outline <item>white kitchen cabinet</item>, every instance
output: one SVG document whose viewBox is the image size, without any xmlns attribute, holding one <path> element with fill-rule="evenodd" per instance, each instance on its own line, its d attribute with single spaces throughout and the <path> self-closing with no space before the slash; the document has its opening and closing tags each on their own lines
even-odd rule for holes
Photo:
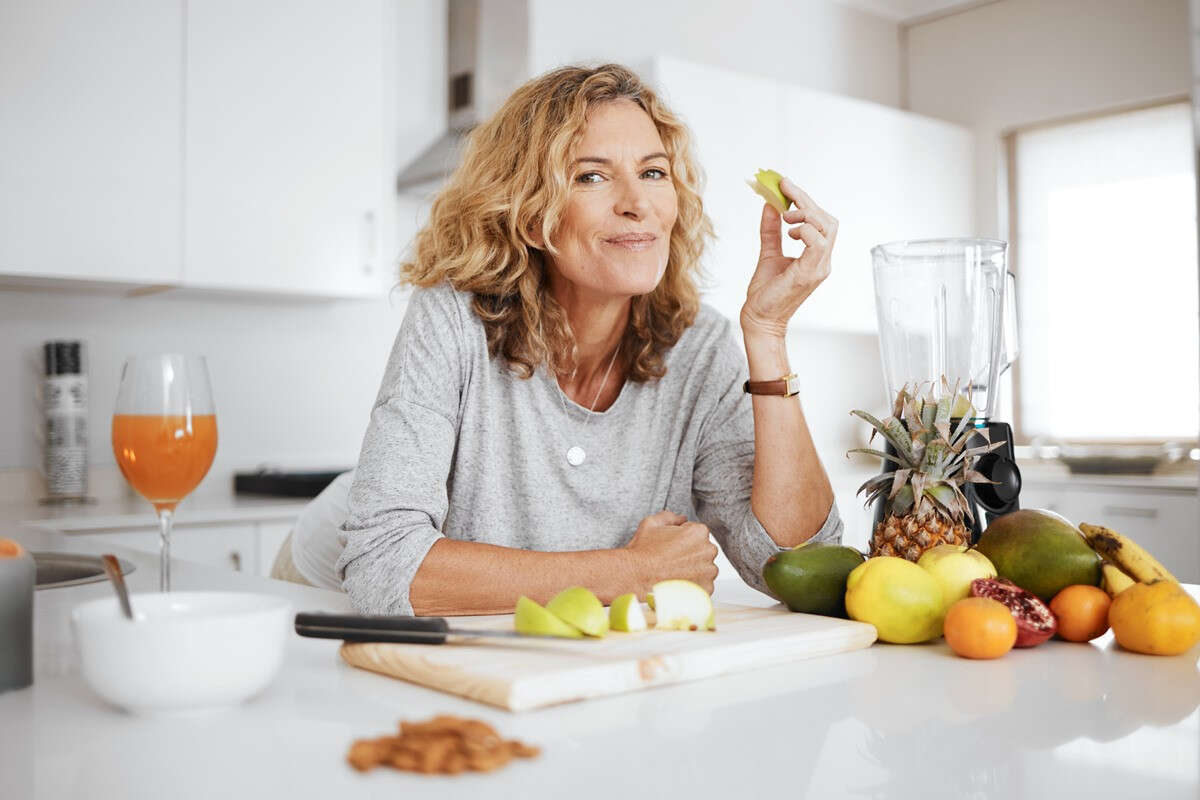
<svg viewBox="0 0 1200 800">
<path fill-rule="evenodd" d="M 975 236 L 973 201 L 973 135 L 968 128 L 886 106 L 789 85 L 782 104 L 787 151 L 779 169 L 790 175 L 818 204 L 840 221 L 830 275 L 795 315 L 799 327 L 866 332 L 877 331 L 871 248 L 895 240 Z"/>
<path fill-rule="evenodd" d="M 211 525 L 197 524 L 176 524 L 171 535 L 171 558 L 216 566 L 232 571 L 261 574 L 256 523 L 249 523 Z M 135 550 L 156 555 L 159 551 L 159 535 L 156 529 L 135 529 L 131 530 L 99 532 L 91 535 L 98 539 Z"/>
<path fill-rule="evenodd" d="M 391 8 L 382 0 L 330 3 L 319 0 L 192 0 L 188 5 L 186 72 L 186 132 L 184 281 L 188 286 L 329 296 L 379 296 L 387 289 L 389 259 L 383 254 L 383 227 L 392 219 L 390 174 L 385 157 L 390 79 Z"/>
<path fill-rule="evenodd" d="M 737 319 L 758 259 L 761 201 L 745 184 L 758 168 L 780 168 L 786 151 L 782 109 L 783 87 L 774 81 L 673 59 L 655 59 L 649 72 L 670 108 L 680 115 L 694 135 L 694 154 L 705 177 L 704 206 L 717 235 L 707 248 L 703 262 L 707 280 L 703 298 L 732 319 Z"/>
<path fill-rule="evenodd" d="M 181 274 L 182 69 L 184 6 L 180 0 L 118 0 L 99 4 L 82 0 L 39 0 L 35 2 L 4 2 L 0 26 L 0 213 L 0 277 L 142 284 L 176 284 Z"/>
<path fill-rule="evenodd" d="M 705 261 L 710 281 L 704 299 L 736 320 L 759 255 L 761 201 L 744 183 L 758 168 L 775 169 L 791 178 L 840 223 L 832 263 L 832 274 L 798 311 L 791 324 L 798 328 L 861 332 L 877 330 L 870 248 L 891 240 L 973 235 L 973 134 L 966 128 L 894 108 L 718 68 L 658 57 L 648 71 L 672 109 L 681 115 L 695 136 L 695 152 L 708 179 L 703 201 L 719 237 Z M 784 235 L 784 253 L 799 254 L 804 246 Z"/>
<path fill-rule="evenodd" d="M 1076 478 L 1069 481 L 1027 485 L 1022 488 L 1021 505 L 1025 508 L 1042 508 L 1057 512 L 1076 524 L 1083 522 L 1104 525 L 1126 534 L 1147 549 L 1183 582 L 1200 582 L 1200 499 L 1194 489 L 1163 489 L 1146 486 L 1129 486 L 1113 485 Z"/>
</svg>

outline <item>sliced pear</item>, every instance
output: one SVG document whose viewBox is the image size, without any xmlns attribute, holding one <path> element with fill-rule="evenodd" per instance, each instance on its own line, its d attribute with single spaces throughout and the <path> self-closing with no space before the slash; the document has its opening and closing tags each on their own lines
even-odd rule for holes
<svg viewBox="0 0 1200 800">
<path fill-rule="evenodd" d="M 655 610 L 655 601 L 654 596 L 652 592 L 648 592 L 646 596 L 646 602 L 651 611 Z"/>
<path fill-rule="evenodd" d="M 691 581 L 676 579 L 656 583 L 653 588 L 656 604 L 657 630 L 688 630 L 715 629 L 714 611 L 710 596 L 703 588 Z"/>
<path fill-rule="evenodd" d="M 523 595 L 518 598 L 515 610 L 514 621 L 515 630 L 519 633 L 529 635 L 571 638 L 583 638 L 583 633 L 578 629 L 567 623 L 534 601 Z"/>
<path fill-rule="evenodd" d="M 715 618 L 715 610 L 712 612 L 710 612 L 705 628 L 709 631 L 716 631 Z"/>
<path fill-rule="evenodd" d="M 782 192 L 781 187 L 782 175 L 774 170 L 766 170 L 758 169 L 753 179 L 747 179 L 747 184 L 770 205 L 781 213 L 785 212 L 792 203 Z"/>
<path fill-rule="evenodd" d="M 599 599 L 589 589 L 577 586 L 563 590 L 547 603 L 546 610 L 557 616 L 562 620 L 590 636 L 600 637 L 607 633 L 609 625 L 608 613 Z"/>
<path fill-rule="evenodd" d="M 635 594 L 629 593 L 617 597 L 612 603 L 609 613 L 609 622 L 611 630 L 623 632 L 634 632 L 645 631 L 648 626 L 645 616 Z"/>
</svg>

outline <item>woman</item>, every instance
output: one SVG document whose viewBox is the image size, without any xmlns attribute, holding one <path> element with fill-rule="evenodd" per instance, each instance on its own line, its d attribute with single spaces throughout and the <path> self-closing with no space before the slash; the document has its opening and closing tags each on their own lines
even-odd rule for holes
<svg viewBox="0 0 1200 800">
<path fill-rule="evenodd" d="M 831 489 L 795 396 L 745 395 L 743 381 L 775 381 L 789 373 L 784 337 L 790 317 L 828 273 L 838 223 L 789 180 L 782 189 L 798 206 L 782 216 L 807 247 L 797 260 L 782 254 L 780 214 L 764 205 L 761 221 L 762 250 L 740 319 L 745 345 L 739 349 L 730 322 L 699 302 L 696 280 L 705 238 L 711 236 L 686 128 L 632 72 L 618 65 L 558 69 L 521 86 L 492 118 L 472 132 L 463 162 L 435 203 L 402 275 L 415 289 L 388 363 L 349 495 L 344 549 L 337 565 L 353 604 L 363 612 L 432 615 L 509 613 L 521 593 L 543 602 L 568 585 L 587 585 L 606 603 L 630 590 L 641 596 L 658 580 L 684 577 L 712 590 L 716 569 L 710 531 L 746 582 L 767 593 L 759 572 L 767 556 L 810 539 L 838 540 L 842 530 Z"/>
</svg>

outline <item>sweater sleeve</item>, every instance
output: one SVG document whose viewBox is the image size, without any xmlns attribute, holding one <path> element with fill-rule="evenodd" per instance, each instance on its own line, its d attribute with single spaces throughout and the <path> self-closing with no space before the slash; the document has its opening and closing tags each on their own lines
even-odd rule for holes
<svg viewBox="0 0 1200 800">
<path fill-rule="evenodd" d="M 755 453 L 753 409 L 749 395 L 744 393 L 742 385 L 747 376 L 744 357 L 726 321 L 720 339 L 712 345 L 717 348 L 707 381 L 716 391 L 716 400 L 701 428 L 693 473 L 693 497 L 699 520 L 708 526 L 722 550 L 748 585 L 769 596 L 774 596 L 763 581 L 761 571 L 766 559 L 783 549 L 775 543 L 751 509 L 751 494 Z M 835 543 L 841 540 L 843 525 L 835 502 L 831 505 L 823 525 L 810 541 Z M 797 497 L 796 502 L 807 502 L 807 498 Z"/>
<path fill-rule="evenodd" d="M 408 592 L 414 575 L 433 544 L 439 539 L 448 511 L 448 480 L 456 441 L 464 376 L 462 326 L 452 289 L 440 287 L 415 290 L 391 352 L 380 391 L 369 421 L 348 502 L 348 516 L 342 527 L 344 547 L 336 566 L 353 606 L 365 614 L 413 614 Z"/>
</svg>

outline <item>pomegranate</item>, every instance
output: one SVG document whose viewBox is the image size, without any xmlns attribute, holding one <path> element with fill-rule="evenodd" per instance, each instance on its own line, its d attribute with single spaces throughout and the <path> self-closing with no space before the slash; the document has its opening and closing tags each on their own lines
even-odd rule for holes
<svg viewBox="0 0 1200 800">
<path fill-rule="evenodd" d="M 1032 647 L 1042 643 L 1054 635 L 1058 627 L 1056 618 L 1048 606 L 1034 595 L 1004 578 L 982 578 L 972 581 L 970 589 L 971 596 L 991 598 L 998 601 L 1008 607 L 1016 622 L 1018 631 L 1015 647 Z"/>
</svg>

